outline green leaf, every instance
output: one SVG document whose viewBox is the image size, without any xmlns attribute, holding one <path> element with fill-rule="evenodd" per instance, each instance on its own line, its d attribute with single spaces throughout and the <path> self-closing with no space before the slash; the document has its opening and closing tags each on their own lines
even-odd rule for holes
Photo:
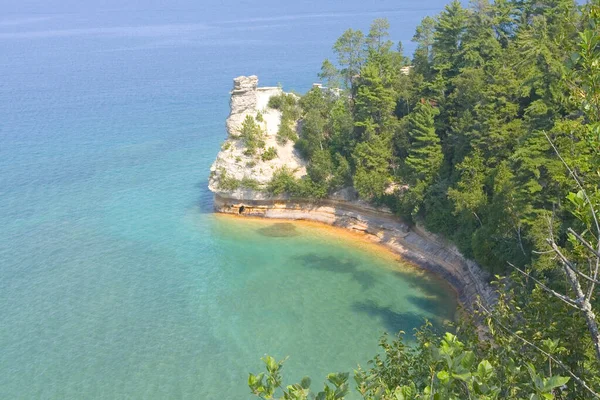
<svg viewBox="0 0 600 400">
<path fill-rule="evenodd" d="M 482 360 L 479 364 L 477 369 L 477 373 L 482 382 L 485 382 L 492 378 L 494 371 L 492 366 L 490 362 L 486 360 Z"/>
<path fill-rule="evenodd" d="M 334 395 L 334 399 L 343 399 L 347 394 L 349 390 L 349 387 L 347 383 L 342 383 L 335 391 Z"/>
<path fill-rule="evenodd" d="M 441 382 L 445 384 L 446 383 L 450 380 L 450 376 L 447 371 L 443 370 L 437 373 L 437 377 Z"/>
<path fill-rule="evenodd" d="M 461 363 L 462 366 L 467 369 L 471 369 L 471 367 L 473 364 L 475 360 L 475 356 L 473 352 L 471 351 L 466 351 L 462 360 Z"/>
<path fill-rule="evenodd" d="M 557 376 L 552 376 L 545 381 L 544 388 L 543 390 L 546 392 L 550 392 L 555 388 L 565 385 L 570 379 L 569 377 Z"/>
<path fill-rule="evenodd" d="M 470 380 L 472 376 L 470 372 L 467 372 L 463 373 L 453 373 L 452 376 L 453 378 L 458 379 L 462 381 L 466 382 Z"/>
<path fill-rule="evenodd" d="M 278 371 L 280 367 L 280 366 L 273 357 L 266 355 L 263 359 L 266 365 L 267 371 L 272 374 Z"/>
<path fill-rule="evenodd" d="M 308 389 L 310 387 L 311 383 L 311 379 L 309 377 L 305 377 L 301 379 L 300 386 L 305 389 Z"/>
<path fill-rule="evenodd" d="M 342 385 L 347 382 L 349 375 L 349 373 L 331 373 L 327 375 L 327 380 L 332 383 L 335 387 L 338 387 Z"/>
</svg>

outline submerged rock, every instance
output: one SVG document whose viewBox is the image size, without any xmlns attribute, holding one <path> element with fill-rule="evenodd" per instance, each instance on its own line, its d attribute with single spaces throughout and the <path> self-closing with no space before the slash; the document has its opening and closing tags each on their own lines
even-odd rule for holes
<svg viewBox="0 0 600 400">
<path fill-rule="evenodd" d="M 258 229 L 258 233 L 264 236 L 271 237 L 294 237 L 300 234 L 296 228 L 294 224 L 282 222 L 283 223 L 276 223 L 267 227 L 262 228 Z"/>
</svg>

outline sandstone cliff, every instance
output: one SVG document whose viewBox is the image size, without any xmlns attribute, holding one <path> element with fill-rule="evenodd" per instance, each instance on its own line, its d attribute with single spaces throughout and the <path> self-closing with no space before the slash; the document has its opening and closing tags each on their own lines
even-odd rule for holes
<svg viewBox="0 0 600 400">
<path fill-rule="evenodd" d="M 274 171 L 284 165 L 295 171 L 297 178 L 306 174 L 306 164 L 296 153 L 291 142 L 281 146 L 275 139 L 282 113 L 267 106 L 270 97 L 283 93 L 279 87 L 258 88 L 256 76 L 235 78 L 231 99 L 231 112 L 227 122 L 228 137 L 211 168 L 209 189 L 215 193 L 215 210 L 219 212 L 273 218 L 313 220 L 364 233 L 369 238 L 386 246 L 398 254 L 443 278 L 457 291 L 460 301 L 467 309 L 471 309 L 477 300 L 481 299 L 488 306 L 494 303 L 496 297 L 487 282 L 488 276 L 477 264 L 463 257 L 453 245 L 417 226 L 411 227 L 396 218 L 389 210 L 375 207 L 357 199 L 356 193 L 350 187 L 323 200 L 292 199 L 285 195 L 274 197 L 260 189 L 268 183 Z M 274 160 L 257 162 L 256 157 L 244 156 L 244 146 L 239 136 L 242 123 L 247 115 L 255 115 L 260 111 L 264 119 L 263 128 L 266 133 L 267 146 L 276 146 L 278 156 Z M 251 179 L 261 184 L 259 190 L 241 187 L 234 190 L 223 189 L 222 184 L 224 176 L 238 180 Z"/>
<path fill-rule="evenodd" d="M 299 156 L 294 148 L 293 142 L 289 141 L 285 144 L 278 143 L 276 137 L 281 121 L 281 111 L 268 107 L 269 99 L 273 96 L 277 96 L 283 93 L 282 89 L 278 87 L 258 87 L 258 78 L 254 76 L 247 77 L 241 76 L 234 79 L 234 85 L 231 95 L 230 106 L 231 110 L 226 125 L 228 135 L 211 168 L 211 174 L 209 180 L 209 189 L 214 192 L 234 199 L 245 199 L 268 198 L 265 194 L 242 186 L 234 190 L 223 188 L 221 184 L 224 172 L 228 178 L 240 181 L 252 181 L 263 186 L 271 180 L 274 171 L 283 166 L 295 171 L 296 176 L 300 177 L 306 174 L 306 164 Z M 278 156 L 273 159 L 265 161 L 258 156 L 250 156 L 245 154 L 245 147 L 240 137 L 241 127 L 247 116 L 252 116 L 261 127 L 265 135 L 265 149 L 272 147 L 276 150 Z M 257 115 L 261 116 L 256 120 Z"/>
</svg>

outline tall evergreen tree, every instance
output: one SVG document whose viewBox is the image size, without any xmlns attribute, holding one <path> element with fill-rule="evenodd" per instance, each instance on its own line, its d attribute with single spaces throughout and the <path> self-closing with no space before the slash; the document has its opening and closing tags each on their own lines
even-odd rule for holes
<svg viewBox="0 0 600 400">
<path fill-rule="evenodd" d="M 352 79 L 357 75 L 358 75 L 365 58 L 364 47 L 365 40 L 364 35 L 360 30 L 356 30 L 348 29 L 338 38 L 333 47 L 334 53 L 336 53 L 338 60 L 338 64 L 341 68 L 340 71 L 346 88 L 350 88 L 352 84 Z"/>
<path fill-rule="evenodd" d="M 430 77 L 430 70 L 433 59 L 432 48 L 434 38 L 435 20 L 431 17 L 425 17 L 417 27 L 415 34 L 412 39 L 417 45 L 413 58 L 413 67 L 416 73 L 428 78 Z"/>
<path fill-rule="evenodd" d="M 356 166 L 354 177 L 354 185 L 360 196 L 370 200 L 381 198 L 391 178 L 389 172 L 390 162 L 392 154 L 389 140 L 384 136 L 375 134 L 373 130 L 375 124 L 369 124 L 367 128 L 367 139 L 357 145 L 353 153 L 354 162 Z"/>
<path fill-rule="evenodd" d="M 440 77 L 444 79 L 454 76 L 459 72 L 459 62 L 460 48 L 467 25 L 468 13 L 462 6 L 458 0 L 454 0 L 442 11 L 436 23 L 433 43 L 432 47 L 433 53 L 433 64 L 434 68 Z"/>
<path fill-rule="evenodd" d="M 410 143 L 409 154 L 405 161 L 410 172 L 409 177 L 412 182 L 421 181 L 431 183 L 438 174 L 443 160 L 442 150 L 439 137 L 435 134 L 434 118 L 438 111 L 426 101 L 417 105 L 408 117 L 409 119 L 409 129 Z"/>
<path fill-rule="evenodd" d="M 379 65 L 370 62 L 361 69 L 361 74 L 357 84 L 354 113 L 356 126 L 360 128 L 362 132 L 367 132 L 366 127 L 367 122 L 376 124 L 375 133 L 380 134 L 385 131 L 390 132 L 395 118 L 393 114 L 396 106 L 396 96 L 394 91 L 390 84 L 386 84 L 385 79 L 381 74 L 382 72 Z"/>
</svg>

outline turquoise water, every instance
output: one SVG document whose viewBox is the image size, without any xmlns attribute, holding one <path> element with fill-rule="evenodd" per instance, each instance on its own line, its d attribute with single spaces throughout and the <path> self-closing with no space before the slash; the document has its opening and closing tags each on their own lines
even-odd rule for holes
<svg viewBox="0 0 600 400">
<path fill-rule="evenodd" d="M 105 2 L 26 0 L 0 3 L 0 399 L 188 399 L 247 398 L 246 373 L 261 369 L 259 358 L 267 352 L 278 357 L 291 356 L 286 367 L 290 380 L 309 373 L 317 383 L 330 370 L 350 370 L 376 353 L 378 336 L 385 331 L 410 330 L 424 318 L 451 318 L 455 302 L 444 284 L 404 268 L 392 256 L 346 236 L 309 225 L 281 225 L 272 221 L 248 221 L 212 215 L 212 197 L 206 188 L 209 167 L 225 135 L 224 126 L 233 76 L 258 73 L 262 84 L 284 83 L 286 88 L 307 90 L 335 38 L 349 26 L 365 28 L 374 17 L 390 15 L 393 37 L 408 43 L 418 19 L 441 8 L 440 1 L 367 3 L 355 1 L 326 4 L 319 2 L 222 2 L 218 5 L 179 0 L 166 7 L 154 1 Z"/>
</svg>

